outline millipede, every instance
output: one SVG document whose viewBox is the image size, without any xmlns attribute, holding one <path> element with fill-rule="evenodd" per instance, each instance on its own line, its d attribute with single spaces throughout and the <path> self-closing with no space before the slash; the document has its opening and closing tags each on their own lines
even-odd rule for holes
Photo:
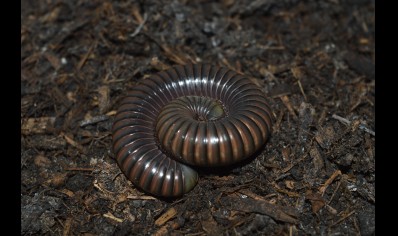
<svg viewBox="0 0 398 236">
<path fill-rule="evenodd" d="M 165 197 L 179 197 L 188 192 L 196 185 L 199 177 L 194 167 L 217 167 L 229 165 L 239 162 L 249 157 L 264 146 L 271 133 L 272 120 L 270 107 L 267 102 L 264 92 L 252 80 L 230 69 L 211 65 L 191 64 L 185 66 L 179 65 L 152 75 L 148 78 L 141 80 L 123 99 L 115 117 L 112 129 L 113 152 L 119 167 L 126 177 L 135 185 L 144 191 L 153 195 Z"/>
</svg>

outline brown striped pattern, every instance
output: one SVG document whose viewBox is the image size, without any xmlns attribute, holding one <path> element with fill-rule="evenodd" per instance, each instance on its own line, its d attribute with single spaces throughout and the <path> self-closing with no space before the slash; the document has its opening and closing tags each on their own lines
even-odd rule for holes
<svg viewBox="0 0 398 236">
<path fill-rule="evenodd" d="M 114 121 L 113 129 L 113 147 L 119 167 L 130 180 L 145 191 L 155 195 L 169 197 L 181 196 L 193 188 L 197 182 L 198 174 L 189 166 L 221 166 L 233 164 L 247 158 L 264 145 L 270 134 L 272 124 L 269 105 L 267 105 L 264 93 L 253 83 L 245 77 L 225 68 L 216 67 L 208 65 L 188 65 L 184 66 L 176 66 L 168 70 L 160 72 L 143 81 L 130 92 L 122 102 Z"/>
</svg>

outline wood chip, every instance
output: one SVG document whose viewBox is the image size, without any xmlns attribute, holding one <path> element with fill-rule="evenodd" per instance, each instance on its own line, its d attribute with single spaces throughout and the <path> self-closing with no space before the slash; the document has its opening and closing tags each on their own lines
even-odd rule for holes
<svg viewBox="0 0 398 236">
<path fill-rule="evenodd" d="M 128 194 L 127 199 L 138 200 L 157 200 L 157 198 L 150 196 L 143 195 L 141 196 L 129 195 Z"/>
<path fill-rule="evenodd" d="M 307 199 L 311 202 L 312 210 L 312 211 L 314 214 L 318 212 L 326 203 L 321 194 L 315 192 L 315 193 L 310 190 L 306 193 L 306 199 Z"/>
<path fill-rule="evenodd" d="M 39 118 L 30 118 L 22 119 L 21 122 L 21 130 L 22 134 L 28 135 L 31 134 L 42 134 L 50 132 L 54 125 L 56 118 L 54 117 L 41 117 Z"/>
<path fill-rule="evenodd" d="M 333 114 L 332 117 L 333 118 L 337 120 L 346 125 L 350 125 L 352 123 L 347 119 L 342 117 L 335 114 Z"/>
<path fill-rule="evenodd" d="M 180 220 L 176 219 L 176 220 L 168 222 L 168 223 L 164 225 L 158 230 L 153 234 L 151 235 L 156 236 L 170 235 L 171 232 L 174 232 L 169 230 L 171 230 L 171 229 L 175 230 L 181 228 L 184 224 L 185 221 L 184 220 Z"/>
<path fill-rule="evenodd" d="M 51 162 L 48 158 L 43 155 L 38 154 L 40 155 L 35 156 L 34 160 L 34 164 L 38 167 L 48 167 L 51 163 Z"/>
<path fill-rule="evenodd" d="M 44 56 L 50 63 L 55 70 L 59 70 L 61 67 L 62 66 L 61 61 L 54 53 L 48 51 L 43 54 Z"/>
<path fill-rule="evenodd" d="M 150 65 L 157 70 L 161 71 L 169 68 L 171 67 L 166 64 L 160 61 L 158 57 L 154 56 L 156 57 L 152 57 L 151 60 Z"/>
<path fill-rule="evenodd" d="M 155 236 L 159 236 L 168 235 L 170 234 L 168 229 L 166 224 L 165 226 L 163 226 L 152 235 Z"/>
<path fill-rule="evenodd" d="M 288 189 L 293 190 L 295 187 L 295 181 L 287 180 L 285 181 L 285 185 Z"/>
<path fill-rule="evenodd" d="M 177 213 L 176 209 L 173 207 L 169 209 L 163 214 L 155 221 L 155 225 L 160 226 L 161 226 L 177 215 Z"/>
<path fill-rule="evenodd" d="M 226 7 L 228 7 L 234 4 L 235 2 L 235 0 L 222 0 L 222 4 Z"/>
<path fill-rule="evenodd" d="M 100 114 L 103 114 L 109 108 L 110 104 L 110 98 L 109 93 L 110 95 L 110 90 L 108 86 L 101 86 L 98 90 L 98 103 Z"/>
<path fill-rule="evenodd" d="M 336 222 L 331 225 L 330 227 L 332 227 L 340 223 L 349 217 L 356 212 L 355 211 L 354 209 L 353 211 L 352 211 L 340 219 Z"/>
<path fill-rule="evenodd" d="M 283 147 L 281 151 L 282 156 L 284 161 L 286 161 L 286 162 L 290 160 L 291 149 L 288 147 Z"/>
<path fill-rule="evenodd" d="M 138 24 L 142 24 L 144 21 L 144 20 L 140 13 L 138 5 L 133 5 L 132 11 L 132 15 L 133 15 Z"/>
<path fill-rule="evenodd" d="M 314 173 L 318 173 L 319 171 L 323 170 L 325 165 L 324 162 L 324 161 L 317 147 L 316 146 L 318 145 L 314 144 L 316 145 L 312 147 L 309 152 L 311 159 L 312 157 L 312 162 L 314 166 Z"/>
<path fill-rule="evenodd" d="M 69 217 L 65 220 L 63 232 L 63 236 L 67 236 L 71 235 L 70 233 L 71 227 L 73 223 L 73 217 Z"/>
<path fill-rule="evenodd" d="M 374 144 L 372 142 L 370 137 L 366 136 L 365 137 L 365 142 L 367 155 L 368 155 L 370 160 L 374 160 L 375 156 L 374 148 Z"/>
<path fill-rule="evenodd" d="M 285 189 L 281 188 L 275 183 L 274 182 L 274 187 L 278 192 L 286 194 L 290 197 L 301 197 L 299 196 L 301 195 L 296 192 L 289 191 Z"/>
<path fill-rule="evenodd" d="M 73 136 L 69 134 L 63 134 L 63 136 L 66 142 L 74 147 L 77 147 L 75 148 L 79 149 L 79 151 L 83 152 L 84 150 L 83 146 L 81 145 L 73 139 Z"/>
<path fill-rule="evenodd" d="M 304 73 L 303 69 L 299 66 L 292 66 L 294 67 L 290 68 L 290 70 L 295 78 L 299 80 L 303 78 L 304 77 Z"/>
<path fill-rule="evenodd" d="M 115 217 L 112 213 L 109 212 L 102 215 L 105 217 L 111 219 L 117 222 L 122 223 L 124 220 L 120 218 Z"/>
<path fill-rule="evenodd" d="M 54 187 L 59 187 L 64 185 L 68 177 L 67 173 L 55 173 L 50 179 L 46 181 L 46 183 Z"/>
<path fill-rule="evenodd" d="M 342 174 L 340 170 L 336 170 L 338 171 L 335 171 L 329 179 L 325 182 L 323 186 L 319 188 L 319 191 L 321 194 L 323 196 L 327 188 L 334 180 L 336 178 L 339 176 L 343 175 Z"/>
<path fill-rule="evenodd" d="M 60 191 L 60 192 L 66 195 L 71 198 L 73 198 L 75 196 L 74 192 L 70 191 L 72 190 L 64 189 L 62 189 L 58 191 Z"/>
<path fill-rule="evenodd" d="M 308 131 L 313 124 L 315 119 L 314 118 L 316 114 L 314 107 L 310 104 L 310 103 L 302 102 L 299 107 L 299 112 L 298 110 L 299 116 L 300 127 L 303 133 L 304 132 L 309 133 L 309 131 Z"/>
<path fill-rule="evenodd" d="M 28 141 L 27 147 L 31 148 L 49 150 L 60 150 L 66 146 L 66 142 L 64 138 L 62 136 L 58 136 L 42 135 L 38 135 L 40 136 L 36 136 Z"/>
<path fill-rule="evenodd" d="M 278 74 L 289 70 L 291 66 L 290 64 L 280 64 L 276 65 L 268 65 L 268 70 L 273 74 Z"/>
<path fill-rule="evenodd" d="M 287 206 L 280 206 L 272 204 L 267 201 L 263 200 L 257 200 L 245 197 L 240 196 L 236 194 L 224 197 L 223 196 L 224 201 L 221 202 L 229 202 L 232 204 L 227 208 L 234 210 L 252 213 L 257 213 L 267 215 L 271 217 L 276 220 L 294 224 L 298 223 L 297 216 L 298 218 L 298 212 L 295 208 Z"/>
<path fill-rule="evenodd" d="M 116 110 L 113 110 L 108 112 L 104 115 L 110 116 L 114 116 L 117 112 Z"/>
<path fill-rule="evenodd" d="M 284 95 L 280 97 L 280 98 L 285 106 L 286 106 L 289 112 L 293 117 L 295 119 L 297 119 L 297 116 L 295 112 L 288 96 Z"/>
<path fill-rule="evenodd" d="M 100 191 L 106 195 L 110 195 L 113 196 L 114 194 L 114 193 L 108 190 L 104 187 L 103 188 L 103 184 L 100 183 L 96 180 L 94 180 L 94 184 L 93 182 L 94 187 L 98 189 Z"/>
<path fill-rule="evenodd" d="M 327 208 L 328 212 L 329 212 L 334 215 L 336 215 L 338 213 L 337 210 L 329 205 L 326 204 L 325 207 L 326 210 Z"/>
<path fill-rule="evenodd" d="M 336 133 L 333 127 L 334 126 L 329 125 L 329 126 L 319 128 L 315 135 L 315 139 L 320 146 L 324 149 L 328 149 L 332 144 L 336 138 Z"/>
<path fill-rule="evenodd" d="M 109 116 L 107 115 L 98 115 L 100 116 L 91 117 L 87 119 L 83 120 L 79 122 L 80 127 L 86 127 L 84 126 L 95 124 L 100 122 L 105 121 L 109 119 Z"/>
<path fill-rule="evenodd" d="M 166 57 L 177 64 L 183 65 L 189 63 L 194 63 L 194 61 L 190 60 L 189 56 L 182 53 L 176 48 L 174 48 L 174 51 L 171 47 L 162 44 L 160 45 L 164 52 Z"/>
<path fill-rule="evenodd" d="M 222 229 L 217 223 L 214 219 L 210 211 L 208 209 L 205 213 L 204 211 L 202 218 L 203 217 L 200 221 L 202 228 L 206 233 L 206 235 L 212 236 L 221 235 L 222 235 Z"/>
<path fill-rule="evenodd" d="M 94 171 L 94 168 L 77 167 L 67 167 L 69 168 L 65 168 L 65 170 L 72 171 L 87 171 L 91 172 Z"/>
<path fill-rule="evenodd" d="M 48 12 L 40 17 L 39 19 L 41 23 L 47 23 L 55 21 L 58 17 L 61 10 L 61 5 L 57 6 L 55 6 L 52 10 Z"/>
<path fill-rule="evenodd" d="M 85 232 L 85 233 L 80 234 L 83 236 L 98 236 L 96 234 L 92 234 L 92 233 Z"/>
</svg>

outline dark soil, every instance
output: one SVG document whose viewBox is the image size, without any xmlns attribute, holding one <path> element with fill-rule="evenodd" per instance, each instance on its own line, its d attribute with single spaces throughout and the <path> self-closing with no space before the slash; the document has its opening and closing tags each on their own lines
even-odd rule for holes
<svg viewBox="0 0 398 236">
<path fill-rule="evenodd" d="M 175 0 L 155 1 L 49 0 L 45 1 L 21 1 L 21 122 L 22 128 L 21 145 L 21 235 L 283 235 L 374 235 L 375 229 L 375 68 L 375 30 L 374 1 L 358 0 L 326 0 L 322 1 L 266 0 L 179 1 Z M 201 173 L 198 185 L 181 199 L 159 199 L 139 191 L 121 173 L 111 153 L 111 128 L 115 112 L 122 97 L 140 79 L 176 64 L 193 63 L 203 62 L 230 68 L 257 80 L 268 95 L 274 118 L 273 134 L 263 150 L 249 161 L 219 173 Z"/>
</svg>

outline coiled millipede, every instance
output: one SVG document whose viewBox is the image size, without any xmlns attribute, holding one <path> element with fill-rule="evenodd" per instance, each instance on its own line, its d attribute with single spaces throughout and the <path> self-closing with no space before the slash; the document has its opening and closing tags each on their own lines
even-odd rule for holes
<svg viewBox="0 0 398 236">
<path fill-rule="evenodd" d="M 212 167 L 229 165 L 246 159 L 263 146 L 270 135 L 272 122 L 271 117 L 271 110 L 266 101 L 265 95 L 258 86 L 249 79 L 229 69 L 214 66 L 197 64 L 197 65 L 176 66 L 172 68 L 155 74 L 148 78 L 141 81 L 122 101 L 115 118 L 112 130 L 113 134 L 113 149 L 118 165 L 130 181 L 143 190 L 154 195 L 168 197 L 174 197 L 181 196 L 189 191 L 195 186 L 198 179 L 198 174 L 191 166 Z"/>
</svg>

